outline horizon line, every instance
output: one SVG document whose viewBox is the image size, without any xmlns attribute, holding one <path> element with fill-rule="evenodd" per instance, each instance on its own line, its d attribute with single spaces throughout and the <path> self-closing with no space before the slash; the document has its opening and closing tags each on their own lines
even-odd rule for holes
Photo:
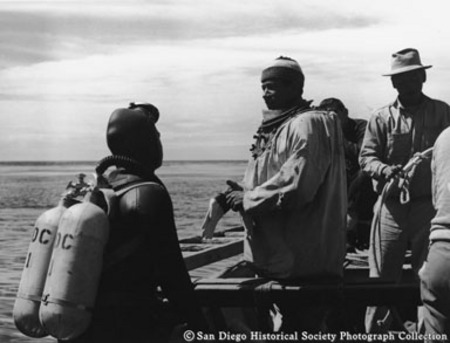
<svg viewBox="0 0 450 343">
<path fill-rule="evenodd" d="M 58 163 L 67 164 L 94 164 L 100 162 L 97 160 L 7 160 L 1 161 L 0 159 L 0 165 L 17 164 L 54 164 Z M 243 159 L 170 159 L 162 161 L 164 166 L 164 163 L 181 162 L 246 162 L 249 160 Z"/>
</svg>

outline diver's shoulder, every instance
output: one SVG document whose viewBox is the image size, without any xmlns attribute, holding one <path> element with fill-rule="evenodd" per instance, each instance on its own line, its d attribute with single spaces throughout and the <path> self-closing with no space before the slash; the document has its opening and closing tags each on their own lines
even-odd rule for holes
<svg viewBox="0 0 450 343">
<path fill-rule="evenodd" d="M 150 206 L 156 207 L 164 204 L 170 202 L 170 197 L 165 187 L 161 184 L 157 182 L 149 181 L 143 181 L 134 185 L 130 185 L 125 189 L 121 198 L 122 202 L 128 203 L 132 206 L 143 208 Z"/>
</svg>

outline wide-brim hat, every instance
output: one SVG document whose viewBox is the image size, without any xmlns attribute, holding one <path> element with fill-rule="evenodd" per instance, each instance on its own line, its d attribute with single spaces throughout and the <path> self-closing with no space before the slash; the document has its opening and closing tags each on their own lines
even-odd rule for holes
<svg viewBox="0 0 450 343">
<path fill-rule="evenodd" d="M 422 65 L 420 57 L 418 50 L 410 48 L 407 48 L 392 54 L 391 65 L 391 71 L 381 75 L 384 76 L 390 76 L 408 72 L 411 71 L 421 69 L 427 69 L 433 67 L 430 65 Z"/>
</svg>

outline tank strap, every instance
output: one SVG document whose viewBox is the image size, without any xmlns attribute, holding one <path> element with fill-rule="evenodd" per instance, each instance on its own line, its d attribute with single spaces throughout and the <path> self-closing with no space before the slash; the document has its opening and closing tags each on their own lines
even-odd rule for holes
<svg viewBox="0 0 450 343">
<path fill-rule="evenodd" d="M 80 304 L 76 304 L 72 302 L 65 300 L 52 297 L 50 297 L 50 294 L 47 294 L 43 296 L 41 301 L 45 304 L 51 303 L 63 306 L 82 310 L 91 313 L 93 312 L 93 307 L 88 306 Z"/>
<path fill-rule="evenodd" d="M 128 191 L 141 186 L 146 185 L 159 185 L 158 183 L 151 181 L 139 182 L 123 188 L 116 191 L 111 188 L 104 188 L 100 187 L 98 189 L 103 195 L 106 207 L 105 211 L 110 218 L 115 216 L 115 212 L 117 211 L 118 198 L 119 198 Z"/>
<path fill-rule="evenodd" d="M 119 262 L 127 257 L 133 253 L 138 248 L 144 243 L 143 235 L 138 235 L 126 243 L 122 245 L 112 252 L 105 257 L 104 265 L 104 269 L 108 270 Z M 138 187 L 148 185 L 160 185 L 159 183 L 151 181 L 142 182 L 136 183 L 122 189 L 115 191 L 116 196 L 119 197 L 131 190 Z"/>
<path fill-rule="evenodd" d="M 144 182 L 139 182 L 126 187 L 117 191 L 115 191 L 115 194 L 119 197 L 124 194 L 130 190 L 131 190 L 138 187 L 148 185 L 156 185 L 160 186 L 160 184 L 156 182 L 152 181 L 146 181 Z"/>
<path fill-rule="evenodd" d="M 23 292 L 18 292 L 17 297 L 26 300 L 30 300 L 34 302 L 39 302 L 41 301 L 41 297 L 37 295 L 22 293 Z"/>
</svg>

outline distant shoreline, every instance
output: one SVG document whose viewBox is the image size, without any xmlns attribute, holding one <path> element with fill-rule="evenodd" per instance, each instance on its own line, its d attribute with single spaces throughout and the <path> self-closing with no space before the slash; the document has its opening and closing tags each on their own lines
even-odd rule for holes
<svg viewBox="0 0 450 343">
<path fill-rule="evenodd" d="M 93 161 L 71 160 L 62 160 L 60 161 L 0 161 L 0 166 L 37 166 L 60 165 L 78 165 L 95 164 L 99 161 Z M 244 163 L 248 160 L 165 160 L 163 164 L 178 163 L 180 164 L 185 163 Z"/>
</svg>

